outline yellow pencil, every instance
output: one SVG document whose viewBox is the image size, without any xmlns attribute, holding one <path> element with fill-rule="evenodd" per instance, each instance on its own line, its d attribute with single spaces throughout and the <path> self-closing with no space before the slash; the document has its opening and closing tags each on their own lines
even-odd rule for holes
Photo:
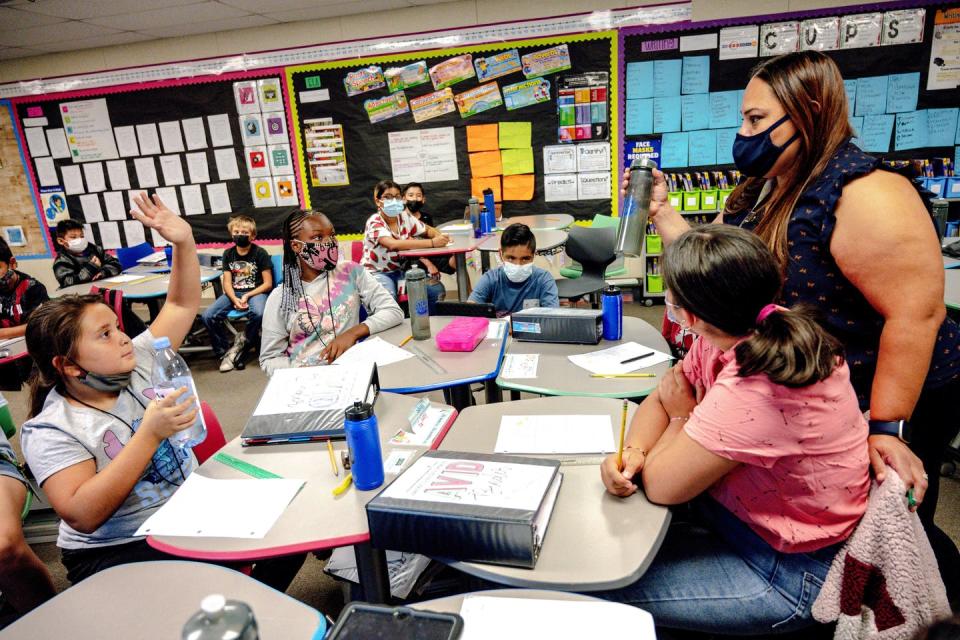
<svg viewBox="0 0 960 640">
<path fill-rule="evenodd" d="M 332 469 L 335 476 L 339 478 L 339 470 L 333 448 L 332 441 L 328 438 L 327 443 L 328 452 Z"/>
<path fill-rule="evenodd" d="M 622 461 L 622 457 L 624 446 L 625 430 L 628 406 L 628 401 L 624 399 L 622 408 L 621 425 L 619 443 L 617 458 L 617 466 L 618 470 L 622 470 L 623 466 Z"/>
<path fill-rule="evenodd" d="M 413 336 L 411 335 L 410 335 L 401 342 L 398 346 L 401 347 L 405 346 L 408 342 L 412 340 Z"/>
<path fill-rule="evenodd" d="M 352 483 L 352 474 L 348 473 L 343 481 L 337 487 L 332 490 L 332 494 L 335 496 L 338 496 L 345 492 L 350 486 Z"/>
<path fill-rule="evenodd" d="M 590 377 L 595 378 L 651 378 L 656 377 L 656 374 L 650 373 L 629 373 L 625 374 L 590 374 Z"/>
</svg>

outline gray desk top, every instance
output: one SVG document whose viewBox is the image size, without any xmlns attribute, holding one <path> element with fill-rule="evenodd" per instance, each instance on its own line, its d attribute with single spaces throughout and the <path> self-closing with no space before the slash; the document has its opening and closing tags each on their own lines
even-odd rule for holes
<svg viewBox="0 0 960 640">
<path fill-rule="evenodd" d="M 141 274 L 150 279 L 129 284 L 117 284 L 110 287 L 122 291 L 125 298 L 136 300 L 140 299 L 161 298 L 167 295 L 170 273 L 154 274 L 149 268 L 135 267 L 124 272 L 125 274 L 136 275 Z M 100 280 L 66 287 L 52 291 L 52 297 L 58 297 L 73 294 L 87 294 L 92 286 L 104 286 Z M 200 282 L 205 283 L 215 280 L 222 275 L 222 270 L 205 267 L 200 267 Z"/>
<path fill-rule="evenodd" d="M 452 242 L 444 247 L 402 250 L 397 253 L 404 257 L 427 257 L 433 255 L 445 255 L 462 253 L 466 253 L 475 249 L 480 239 L 475 239 L 472 234 L 466 233 L 451 233 L 449 236 Z"/>
<path fill-rule="evenodd" d="M 598 601 L 594 597 L 573 593 L 558 591 L 534 589 L 497 589 L 452 596 L 419 602 L 410 605 L 411 608 L 443 613 L 459 613 L 465 596 L 478 595 L 486 597 L 492 597 L 522 599 L 533 599 L 571 601 Z"/>
<path fill-rule="evenodd" d="M 382 389 L 397 393 L 415 393 L 446 388 L 463 384 L 482 381 L 495 377 L 499 369 L 504 349 L 506 329 L 500 338 L 483 340 L 473 352 L 442 352 L 436 346 L 435 335 L 454 318 L 435 316 L 431 318 L 431 339 L 420 341 L 413 340 L 404 345 L 404 349 L 415 353 L 416 357 L 379 368 L 379 376 Z M 412 333 L 408 320 L 399 325 L 377 335 L 388 342 L 398 345 Z M 436 368 L 422 360 L 414 349 L 418 349 L 434 361 Z"/>
<path fill-rule="evenodd" d="M 302 479 L 307 482 L 265 537 L 260 539 L 157 536 L 147 538 L 152 547 L 183 557 L 212 560 L 247 561 L 362 543 L 370 539 L 364 506 L 380 489 L 359 492 L 354 485 L 339 497 L 334 497 L 331 492 L 345 478 L 342 468 L 339 477 L 332 475 L 326 443 L 290 444 L 244 448 L 238 437 L 227 444 L 221 451 L 287 478 Z M 382 392 L 375 407 L 384 459 L 393 449 L 425 451 L 424 447 L 400 447 L 389 444 L 390 438 L 404 425 L 410 412 L 420 399 Z M 249 478 L 245 474 L 210 458 L 197 471 L 208 478 Z M 346 449 L 345 441 L 334 442 L 338 462 L 341 451 Z M 456 416 L 454 411 L 447 427 Z M 387 482 L 392 481 L 393 476 L 387 476 Z"/>
<path fill-rule="evenodd" d="M 593 591 L 617 588 L 631 584 L 643 575 L 659 548 L 670 521 L 669 509 L 651 504 L 640 492 L 624 500 L 608 494 L 603 486 L 597 464 L 563 464 L 563 481 L 537 565 L 534 570 L 476 563 L 454 562 L 452 566 L 469 574 L 510 586 L 554 589 L 566 591 Z M 586 415 L 608 414 L 618 440 L 622 403 L 612 398 L 553 397 L 474 406 L 464 410 L 441 444 L 439 450 L 491 453 L 494 449 L 501 416 L 506 415 Z M 637 406 L 631 402 L 628 416 L 629 420 Z"/>
<path fill-rule="evenodd" d="M 511 339 L 505 354 L 540 354 L 536 378 L 524 379 L 511 379 L 498 376 L 497 383 L 501 388 L 545 395 L 572 395 L 617 398 L 643 398 L 657 388 L 661 376 L 672 364 L 668 362 L 637 370 L 636 373 L 655 373 L 655 378 L 590 378 L 590 372 L 572 363 L 566 356 L 591 352 L 615 346 L 623 342 L 633 341 L 647 347 L 670 353 L 669 347 L 660 332 L 642 319 L 624 316 L 623 341 L 603 341 L 596 345 L 523 342 Z"/>
<path fill-rule="evenodd" d="M 945 281 L 944 298 L 947 308 L 953 310 L 960 310 L 960 269 L 949 268 L 944 270 L 945 276 Z"/>
<path fill-rule="evenodd" d="M 533 230 L 546 230 L 551 229 L 560 230 L 565 229 L 573 224 L 575 220 L 574 217 L 568 214 L 541 214 L 537 215 L 531 215 L 504 217 L 496 223 L 499 229 L 504 229 L 511 224 L 520 223 L 525 224 Z"/>
<path fill-rule="evenodd" d="M 179 638 L 183 625 L 200 607 L 201 600 L 214 592 L 247 603 L 253 610 L 262 640 L 299 638 L 305 640 L 321 637 L 326 624 L 320 612 L 241 573 L 215 565 L 180 561 L 160 561 L 128 564 L 104 570 L 68 589 L 0 632 L 0 637 L 21 640 L 50 640 L 56 638 L 70 638 L 74 640 L 101 640 L 108 637 L 136 638 L 140 640 L 167 640 Z"/>
<path fill-rule="evenodd" d="M 561 230 L 546 229 L 532 230 L 536 240 L 537 252 L 544 252 L 549 251 L 566 243 L 568 236 L 567 231 Z M 500 248 L 500 232 L 489 235 L 484 238 L 477 248 L 481 251 L 490 252 L 497 252 Z"/>
</svg>

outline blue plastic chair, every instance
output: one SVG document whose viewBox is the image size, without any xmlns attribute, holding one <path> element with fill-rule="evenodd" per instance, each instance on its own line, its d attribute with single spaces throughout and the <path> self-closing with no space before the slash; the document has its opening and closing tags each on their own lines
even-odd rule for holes
<svg viewBox="0 0 960 640">
<path fill-rule="evenodd" d="M 137 261 L 154 253 L 154 247 L 146 242 L 134 246 L 116 249 L 116 256 L 121 265 L 122 269 L 126 270 L 137 265 Z"/>
</svg>

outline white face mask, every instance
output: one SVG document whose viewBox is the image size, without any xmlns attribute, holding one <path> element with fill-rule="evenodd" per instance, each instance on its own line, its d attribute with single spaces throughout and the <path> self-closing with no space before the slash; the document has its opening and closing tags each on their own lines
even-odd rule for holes
<svg viewBox="0 0 960 640">
<path fill-rule="evenodd" d="M 531 262 L 523 265 L 519 265 L 505 261 L 503 264 L 504 273 L 511 282 L 516 283 L 521 283 L 527 280 L 532 275 L 534 264 Z"/>
<path fill-rule="evenodd" d="M 68 250 L 74 253 L 80 253 L 84 251 L 88 246 L 88 242 L 85 237 L 81 237 L 68 240 L 67 245 Z"/>
</svg>

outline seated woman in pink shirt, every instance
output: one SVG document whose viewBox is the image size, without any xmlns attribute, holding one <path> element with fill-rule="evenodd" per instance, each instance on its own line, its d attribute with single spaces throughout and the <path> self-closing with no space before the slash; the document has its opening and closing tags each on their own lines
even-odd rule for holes
<svg viewBox="0 0 960 640">
<path fill-rule="evenodd" d="M 625 497 L 642 488 L 650 501 L 668 506 L 691 502 L 691 518 L 676 518 L 650 568 L 635 584 L 599 596 L 636 605 L 650 612 L 659 626 L 705 632 L 762 635 L 792 631 L 814 623 L 810 611 L 836 552 L 864 514 L 869 486 L 868 427 L 859 407 L 840 345 L 804 309 L 789 310 L 772 305 L 781 285 L 781 273 L 771 252 L 757 236 L 728 225 L 710 225 L 687 232 L 667 248 L 663 263 L 668 310 L 685 329 L 699 336 L 682 363 L 669 372 L 657 390 L 643 401 L 631 424 L 620 469 L 613 454 L 603 462 L 600 474 L 609 493 Z"/>
</svg>

